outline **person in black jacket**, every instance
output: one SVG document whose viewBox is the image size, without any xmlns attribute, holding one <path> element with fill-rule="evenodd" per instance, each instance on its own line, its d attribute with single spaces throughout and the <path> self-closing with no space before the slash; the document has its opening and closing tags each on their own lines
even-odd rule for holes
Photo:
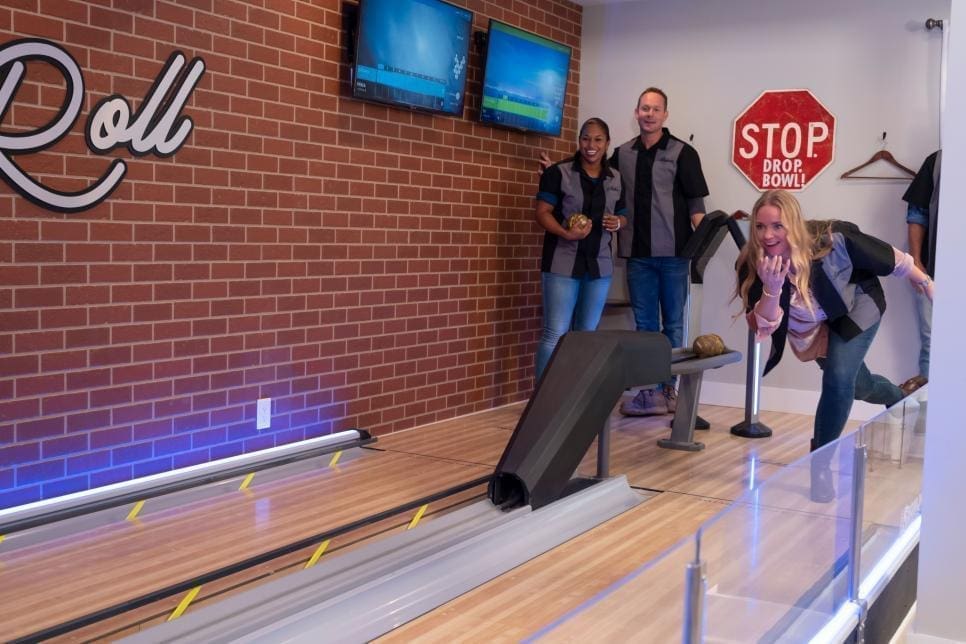
<svg viewBox="0 0 966 644">
<path fill-rule="evenodd" d="M 841 221 L 804 221 L 798 201 L 788 191 L 774 190 L 763 193 L 752 210 L 750 239 L 739 255 L 736 297 L 740 297 L 749 324 L 759 338 L 772 337 L 771 352 L 765 368 L 765 375 L 780 361 L 786 341 L 801 361 L 816 360 L 822 370 L 822 386 L 813 429 L 813 451 L 839 437 L 844 427 L 855 399 L 890 406 L 907 394 L 883 376 L 871 374 L 864 360 L 887 306 L 879 276 L 893 275 L 905 277 L 931 300 L 935 286 L 929 276 L 915 265 L 911 256 L 874 237 L 862 233 L 854 224 Z M 813 458 L 812 499 L 826 502 L 834 498 L 828 458 Z"/>
</svg>

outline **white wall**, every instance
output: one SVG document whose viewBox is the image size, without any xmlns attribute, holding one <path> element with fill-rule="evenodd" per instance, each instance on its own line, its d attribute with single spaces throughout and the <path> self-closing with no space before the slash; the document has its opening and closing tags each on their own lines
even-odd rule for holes
<svg viewBox="0 0 966 644">
<path fill-rule="evenodd" d="M 966 187 L 960 178 L 966 176 L 966 67 L 966 3 L 957 0 L 952 7 L 949 35 L 949 70 L 943 139 L 942 182 L 939 207 L 942 219 L 937 256 L 937 287 L 942 289 L 934 309 L 934 357 L 931 369 L 929 413 L 923 482 L 923 521 L 920 545 L 918 604 L 914 635 L 909 637 L 910 644 L 934 644 L 966 641 L 966 616 L 963 593 L 966 576 L 966 517 L 962 511 L 960 494 L 966 489 L 966 469 L 962 464 L 966 448 L 966 433 L 963 426 L 962 397 L 966 387 L 966 347 L 961 340 L 963 320 L 966 316 L 966 303 L 961 296 L 962 249 L 966 243 L 966 220 L 961 215 L 966 209 Z"/>
<path fill-rule="evenodd" d="M 836 117 L 835 161 L 799 196 L 807 217 L 847 219 L 902 249 L 906 246 L 903 193 L 908 182 L 839 180 L 840 174 L 864 162 L 881 147 L 881 132 L 887 131 L 887 147 L 900 162 L 916 170 L 927 155 L 939 147 L 938 118 L 940 32 L 924 30 L 925 18 L 949 18 L 950 0 L 852 0 L 844 4 L 836 0 L 794 1 L 732 0 L 728 2 L 639 0 L 584 8 L 579 117 L 601 116 L 610 124 L 614 146 L 638 134 L 632 112 L 641 89 L 653 84 L 669 93 L 669 129 L 684 141 L 693 134 L 710 188 L 708 210 L 750 210 L 758 192 L 730 163 L 733 119 L 765 89 L 809 88 Z M 867 362 L 872 369 L 900 382 L 917 372 L 918 342 L 911 289 L 901 280 L 884 281 L 889 308 Z M 707 269 L 699 331 L 719 333 L 729 346 L 745 351 L 747 332 L 743 320 L 732 320 L 738 306 L 730 301 L 737 251 L 728 240 Z M 800 364 L 788 350 L 781 364 L 765 381 L 761 407 L 813 412 L 821 377 L 814 364 Z M 742 406 L 745 367 L 744 363 L 707 373 L 701 400 Z M 857 406 L 860 417 L 873 410 Z"/>
</svg>

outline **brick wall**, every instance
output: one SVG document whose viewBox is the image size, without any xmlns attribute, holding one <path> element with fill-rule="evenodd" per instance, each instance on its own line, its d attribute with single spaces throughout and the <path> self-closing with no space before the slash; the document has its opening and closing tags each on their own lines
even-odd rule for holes
<svg viewBox="0 0 966 644">
<path fill-rule="evenodd" d="M 546 148 L 558 156 L 574 149 L 581 9 L 564 0 L 456 1 L 474 11 L 476 30 L 494 18 L 574 46 L 564 132 L 558 139 L 505 131 L 478 124 L 481 52 L 471 47 L 466 110 L 462 119 L 411 112 L 349 99 L 342 2 L 327 0 L 102 0 L 7 0 L 0 9 L 0 44 L 23 37 L 42 37 L 65 47 L 82 68 L 86 93 L 82 114 L 66 136 L 49 150 L 13 158 L 31 176 L 57 191 L 80 191 L 104 173 L 113 157 L 126 160 L 128 173 L 109 199 L 89 210 L 62 215 L 32 204 L 0 180 L 0 508 L 354 427 L 385 433 L 524 399 L 532 385 L 532 360 L 539 320 L 538 263 L 540 236 L 532 218 L 536 152 Z M 183 148 L 171 157 L 133 156 L 123 148 L 100 157 L 89 152 L 83 134 L 89 110 L 108 94 L 121 93 L 137 109 L 172 50 L 205 59 L 205 73 L 183 111 L 195 124 Z M 47 64 L 30 63 L 14 104 L 0 119 L 0 135 L 35 130 L 53 119 L 66 94 L 63 76 Z M 273 398 L 272 428 L 255 430 L 255 399 Z"/>
</svg>

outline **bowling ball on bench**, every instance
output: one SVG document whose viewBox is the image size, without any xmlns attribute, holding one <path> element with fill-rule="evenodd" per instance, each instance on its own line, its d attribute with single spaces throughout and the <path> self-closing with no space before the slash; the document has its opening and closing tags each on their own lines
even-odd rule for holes
<svg viewBox="0 0 966 644">
<path fill-rule="evenodd" d="M 722 338 L 715 333 L 711 333 L 701 335 L 695 338 L 692 348 L 693 352 L 700 358 L 710 357 L 723 354 L 727 349 Z"/>
</svg>

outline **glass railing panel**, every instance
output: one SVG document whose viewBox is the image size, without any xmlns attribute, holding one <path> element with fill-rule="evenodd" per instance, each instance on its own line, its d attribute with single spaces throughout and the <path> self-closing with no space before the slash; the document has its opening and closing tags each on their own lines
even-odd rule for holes
<svg viewBox="0 0 966 644">
<path fill-rule="evenodd" d="M 701 555 L 707 564 L 706 640 L 722 642 L 775 641 L 802 641 L 817 633 L 848 598 L 848 557 L 852 520 L 852 490 L 855 438 L 852 434 L 826 446 L 782 470 L 745 495 L 703 528 L 700 541 Z"/>
<path fill-rule="evenodd" d="M 684 605 L 687 565 L 695 559 L 696 538 L 693 534 L 656 559 L 642 566 L 528 636 L 523 642 L 681 642 L 684 622 Z"/>
<path fill-rule="evenodd" d="M 860 431 L 867 448 L 867 459 L 863 495 L 863 509 L 860 569 L 860 580 L 865 580 L 902 532 L 919 514 L 922 485 L 923 458 L 926 433 L 926 391 L 920 390 L 914 396 L 907 398 L 864 424 Z"/>
</svg>

